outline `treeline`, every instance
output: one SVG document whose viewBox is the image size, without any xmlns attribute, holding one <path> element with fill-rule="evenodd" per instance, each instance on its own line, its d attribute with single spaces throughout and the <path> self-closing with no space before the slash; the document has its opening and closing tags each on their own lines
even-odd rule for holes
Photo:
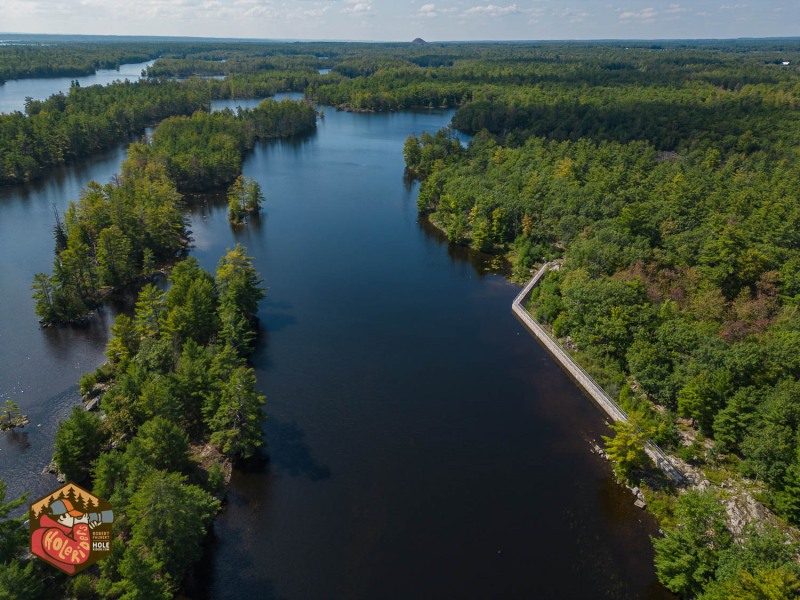
<svg viewBox="0 0 800 600">
<path fill-rule="evenodd" d="M 93 493 L 110 501 L 115 511 L 113 553 L 99 565 L 68 581 L 21 557 L 27 545 L 26 531 L 18 520 L 0 521 L 0 597 L 31 600 L 45 597 L 45 588 L 61 590 L 61 596 L 116 598 L 171 598 L 178 591 L 191 564 L 202 556 L 202 543 L 220 504 L 233 461 L 252 456 L 262 444 L 263 398 L 257 393 L 255 373 L 245 362 L 256 336 L 258 302 L 265 296 L 260 279 L 244 249 L 238 246 L 221 259 L 214 278 L 200 267 L 193 257 L 177 264 L 170 275 L 168 293 L 148 284 L 140 293 L 133 316 L 118 315 L 106 352 L 109 361 L 94 373 L 81 378 L 82 391 L 92 395 L 99 392 L 102 417 L 79 406 L 60 425 L 55 437 L 55 463 L 69 481 L 91 482 Z M 4 505 L 0 485 L 0 518 L 7 518 L 9 505 Z"/>
<path fill-rule="evenodd" d="M 317 74 L 318 69 L 328 67 L 331 63 L 330 58 L 322 59 L 314 55 L 288 55 L 280 54 L 269 56 L 253 56 L 248 54 L 232 53 L 219 53 L 227 57 L 213 59 L 203 58 L 160 58 L 152 65 L 147 68 L 146 75 L 151 78 L 168 77 L 213 76 L 226 76 L 236 74 L 244 74 L 278 70 L 285 71 L 306 70 Z"/>
<path fill-rule="evenodd" d="M 96 154 L 142 132 L 144 128 L 170 116 L 191 114 L 196 111 L 209 108 L 211 98 L 209 90 L 202 85 L 172 82 L 157 83 L 143 82 L 115 82 L 107 86 L 71 87 L 69 94 L 57 94 L 44 101 L 31 101 L 26 104 L 26 113 L 0 114 L 0 184 L 12 184 L 33 180 L 43 175 L 50 168 Z"/>
<path fill-rule="evenodd" d="M 63 77 L 92 75 L 99 69 L 117 69 L 124 63 L 141 63 L 157 58 L 163 50 L 163 45 L 147 44 L 104 44 L 70 43 L 68 44 L 10 44 L 0 46 L 0 84 L 5 80 L 28 78 Z"/>
<path fill-rule="evenodd" d="M 63 221 L 58 221 L 55 228 L 56 254 L 52 275 L 40 273 L 34 277 L 33 288 L 37 314 L 44 323 L 65 323 L 83 319 L 107 294 L 152 273 L 159 265 L 173 258 L 187 243 L 180 192 L 218 189 L 231 185 L 240 173 L 244 154 L 259 139 L 288 136 L 311 130 L 317 121 L 314 106 L 303 103 L 265 101 L 255 109 L 241 112 L 196 113 L 191 117 L 173 117 L 162 122 L 156 129 L 151 143 L 135 143 L 131 145 L 120 177 L 105 186 L 90 182 L 77 203 L 71 202 Z"/>
<path fill-rule="evenodd" d="M 240 173 L 244 155 L 258 140 L 287 137 L 311 131 L 315 128 L 317 113 L 313 105 L 303 102 L 266 100 L 254 109 L 235 112 L 228 110 L 211 113 L 198 112 L 191 117 L 173 117 L 162 122 L 154 131 L 151 144 L 133 144 L 130 150 L 132 160 L 162 163 L 180 192 L 195 192 L 226 187 L 232 183 Z"/>
<path fill-rule="evenodd" d="M 311 82 L 320 77 L 316 70 L 277 70 L 258 73 L 240 74 L 230 74 L 223 80 L 212 79 L 203 81 L 203 85 L 208 89 L 213 99 L 226 99 L 255 98 L 269 97 L 281 92 L 304 92 Z"/>
<path fill-rule="evenodd" d="M 211 99 L 266 97 L 282 91 L 302 91 L 317 74 L 311 71 L 275 71 L 266 73 L 234 75 L 222 81 L 215 80 L 115 82 L 107 86 L 71 87 L 69 94 L 57 94 L 44 101 L 31 101 L 26 104 L 26 113 L 0 114 L 0 185 L 26 182 L 42 176 L 51 168 L 93 155 L 143 132 L 145 128 L 171 116 L 190 115 L 199 110 L 209 110 Z M 266 137 L 291 135 L 294 125 L 282 123 L 279 131 Z M 255 120 L 271 120 L 266 109 Z"/>
<path fill-rule="evenodd" d="M 419 208 L 456 243 L 464 243 L 482 251 L 507 253 L 522 278 L 533 264 L 560 256 L 566 260 L 562 269 L 548 275 L 532 296 L 537 318 L 552 325 L 555 335 L 569 339 L 602 381 L 630 407 L 634 395 L 628 384 L 632 380 L 656 403 L 668 410 L 657 419 L 665 423 L 655 441 L 676 445 L 675 415 L 691 419 L 702 434 L 716 440 L 717 453 L 735 453 L 743 458 L 737 469 L 770 484 L 769 503 L 787 518 L 800 525 L 800 460 L 798 438 L 800 418 L 800 370 L 790 356 L 800 350 L 796 307 L 800 299 L 800 217 L 793 186 L 800 174 L 795 151 L 779 162 L 762 153 L 729 155 L 724 161 L 716 150 L 667 157 L 646 143 L 555 142 L 532 137 L 520 148 L 501 147 L 490 135 L 479 135 L 466 151 L 441 133 L 406 143 L 408 167 L 425 178 L 419 196 Z"/>
<path fill-rule="evenodd" d="M 211 71 L 214 67 L 204 62 L 227 61 L 257 64 L 259 60 L 271 57 L 284 57 L 284 64 L 327 67 L 331 59 L 343 51 L 350 53 L 359 52 L 358 44 L 306 43 L 300 44 L 272 42 L 257 43 L 247 42 L 191 42 L 166 40 L 134 42 L 101 40 L 92 42 L 78 41 L 45 36 L 8 35 L 11 43 L 0 47 L 0 85 L 5 80 L 18 79 L 91 75 L 98 69 L 116 69 L 122 64 L 139 63 L 163 57 L 164 65 L 175 64 L 168 61 L 201 61 L 193 74 L 204 75 L 225 74 Z M 159 72 L 160 65 L 152 75 L 185 76 L 191 73 L 180 67 L 175 71 L 166 70 Z"/>
<path fill-rule="evenodd" d="M 84 189 L 78 202 L 71 202 L 62 222 L 58 220 L 55 228 L 56 252 L 52 274 L 38 273 L 34 278 L 32 289 L 38 318 L 45 324 L 74 322 L 84 318 L 110 291 L 127 285 L 142 275 L 150 275 L 162 263 L 174 258 L 187 244 L 181 196 L 163 166 L 156 163 L 144 164 L 138 161 L 136 151 L 124 165 L 122 176 L 103 186 L 93 181 Z"/>
<path fill-rule="evenodd" d="M 306 93 L 317 102 L 332 105 L 346 110 L 367 111 L 391 111 L 417 107 L 429 107 L 440 108 L 455 107 L 472 97 L 473 89 L 469 83 L 460 81 L 437 81 L 434 76 L 407 77 L 409 72 L 424 71 L 420 67 L 412 66 L 377 71 L 369 77 L 358 77 L 354 79 L 320 78 L 310 83 Z M 347 70 L 337 65 L 333 72 L 340 73 Z"/>
<path fill-rule="evenodd" d="M 714 148 L 726 154 L 731 151 L 751 153 L 762 148 L 779 154 L 792 144 L 800 129 L 800 119 L 796 110 L 800 103 L 795 78 L 781 78 L 777 81 L 743 84 L 738 70 L 727 76 L 739 83 L 708 81 L 709 77 L 689 78 L 678 85 L 664 85 L 655 74 L 655 82 L 647 86 L 636 83 L 621 85 L 606 83 L 586 88 L 574 83 L 542 84 L 517 88 L 484 89 L 476 92 L 472 101 L 461 108 L 454 117 L 453 124 L 456 128 L 473 133 L 484 129 L 502 136 L 507 145 L 518 145 L 531 136 L 544 136 L 551 139 L 576 141 L 582 138 L 623 142 L 646 139 L 659 150 L 689 152 L 693 150 Z M 764 71 L 773 71 L 783 68 L 771 65 Z"/>
<path fill-rule="evenodd" d="M 635 44 L 631 43 L 577 43 L 431 45 L 415 48 L 388 47 L 354 57 L 341 52 L 333 70 L 347 79 L 315 82 L 312 96 L 318 101 L 360 110 L 393 110 L 415 106 L 439 106 L 446 97 L 448 106 L 464 105 L 455 118 L 458 128 L 476 131 L 486 128 L 500 135 L 519 130 L 518 140 L 533 134 L 569 139 L 598 134 L 623 142 L 645 135 L 656 144 L 652 131 L 701 124 L 709 111 L 722 109 L 742 119 L 763 101 L 769 107 L 794 91 L 800 47 L 795 40 L 783 43 L 753 42 Z M 663 149 L 669 149 L 681 135 L 662 131 Z M 635 127 L 625 127 L 625 120 L 638 119 L 640 134 Z M 764 95 L 758 86 L 779 86 Z M 715 97 L 717 91 L 731 92 Z"/>
</svg>

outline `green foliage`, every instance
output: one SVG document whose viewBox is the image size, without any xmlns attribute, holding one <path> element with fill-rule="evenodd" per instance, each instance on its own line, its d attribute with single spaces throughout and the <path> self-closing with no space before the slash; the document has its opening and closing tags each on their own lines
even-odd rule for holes
<svg viewBox="0 0 800 600">
<path fill-rule="evenodd" d="M 37 314 L 44 323 L 59 323 L 74 321 L 85 317 L 89 309 L 98 303 L 107 287 L 118 288 L 131 283 L 141 272 L 145 254 L 163 260 L 174 256 L 185 243 L 183 218 L 178 193 L 160 168 L 145 168 L 134 176 L 131 166 L 126 177 L 104 186 L 94 183 L 88 185 L 78 203 L 71 203 L 65 217 L 65 226 L 69 232 L 67 247 L 56 255 L 53 275 L 36 274 L 33 286 Z"/>
<path fill-rule="evenodd" d="M 58 469 L 69 480 L 81 482 L 85 479 L 89 471 L 89 463 L 97 457 L 106 439 L 101 420 L 96 414 L 84 410 L 82 406 L 74 406 L 69 417 L 60 423 L 54 439 L 54 459 Z"/>
<path fill-rule="evenodd" d="M 131 318 L 123 314 L 119 314 L 111 328 L 111 336 L 106 351 L 106 355 L 112 365 L 121 364 L 126 364 L 128 360 L 138 352 L 139 342 L 140 341 L 136 325 Z"/>
<path fill-rule="evenodd" d="M 162 573 L 163 567 L 148 548 L 127 547 L 124 556 L 119 565 L 119 580 L 109 585 L 109 595 L 127 600 L 168 600 L 174 597 L 173 590 L 169 582 Z"/>
<path fill-rule="evenodd" d="M 156 471 L 144 479 L 131 499 L 127 514 L 132 524 L 130 550 L 146 551 L 157 571 L 162 572 L 173 585 L 178 585 L 186 568 L 202 554 L 201 542 L 220 504 L 204 491 L 196 486 L 187 483 L 184 478 L 175 473 Z M 126 559 L 129 554 L 126 550 Z"/>
<path fill-rule="evenodd" d="M 204 191 L 223 188 L 232 184 L 240 173 L 244 154 L 260 139 L 291 136 L 312 130 L 316 125 L 316 111 L 312 105 L 290 101 L 277 102 L 266 100 L 253 110 L 241 111 L 237 114 L 228 110 L 212 113 L 196 112 L 190 117 L 179 116 L 166 119 L 154 130 L 152 143 L 137 149 L 147 161 L 165 165 L 167 173 L 180 191 Z M 245 188 L 245 204 L 254 206 L 258 201 L 260 189 L 248 184 Z"/>
<path fill-rule="evenodd" d="M 86 574 L 79 574 L 76 576 L 71 578 L 68 584 L 68 588 L 71 598 L 78 600 L 90 600 L 97 597 L 95 591 L 94 582 L 90 576 Z"/>
<path fill-rule="evenodd" d="M 239 367 L 231 373 L 230 378 L 221 388 L 216 411 L 209 418 L 208 425 L 211 432 L 211 442 L 227 456 L 234 458 L 249 458 L 263 443 L 262 425 L 264 416 L 261 406 L 265 399 L 255 391 L 256 379 L 253 370 L 245 367 Z"/>
<path fill-rule="evenodd" d="M 528 60 L 512 61 L 505 51 L 476 46 L 451 64 L 419 70 L 409 65 L 376 62 L 356 79 L 315 86 L 312 94 L 382 108 L 378 85 L 393 100 L 435 80 L 442 89 L 459 82 L 470 82 L 452 125 L 476 134 L 466 150 L 452 144 L 449 130 L 405 140 L 404 151 L 408 173 L 421 179 L 418 209 L 453 242 L 505 255 L 513 261 L 515 277 L 529 277 L 531 267 L 546 259 L 563 258 L 560 272 L 549 274 L 532 294 L 531 311 L 569 344 L 586 368 L 613 392 L 625 381 L 659 405 L 660 418 L 637 404 L 659 443 L 676 443 L 675 416 L 687 417 L 703 436 L 713 439 L 713 452 L 739 453 L 743 473 L 767 483 L 769 505 L 794 524 L 800 522 L 800 474 L 797 382 L 800 378 L 800 340 L 796 310 L 800 289 L 797 225 L 800 218 L 792 184 L 800 175 L 795 144 L 800 122 L 792 112 L 797 92 L 791 75 L 766 58 L 777 49 L 769 44 L 724 44 L 711 50 L 705 43 L 667 44 L 656 54 L 642 47 L 609 43 L 588 48 L 580 44 L 514 48 Z M 695 464 L 705 460 L 706 446 L 697 445 L 678 451 Z M 624 464 L 630 436 L 622 435 L 613 451 Z"/>
<path fill-rule="evenodd" d="M 23 525 L 24 517 L 8 518 L 11 513 L 27 503 L 27 495 L 15 500 L 6 501 L 6 483 L 0 479 L 0 565 L 18 557 L 28 540 L 27 532 Z"/>
<path fill-rule="evenodd" d="M 101 405 L 104 412 L 103 426 L 116 442 L 114 450 L 77 452 L 81 443 L 64 445 L 79 456 L 65 457 L 81 468 L 93 457 L 92 472 L 95 493 L 108 499 L 123 517 L 114 523 L 119 549 L 104 562 L 94 590 L 103 597 L 151 599 L 172 597 L 182 581 L 189 565 L 201 556 L 201 542 L 220 503 L 209 494 L 223 495 L 226 474 L 220 464 L 204 459 L 211 443 L 233 458 L 249 457 L 262 445 L 263 397 L 257 393 L 254 371 L 245 365 L 246 345 L 235 348 L 220 342 L 225 336 L 221 306 L 225 305 L 243 320 L 241 339 L 251 340 L 259 300 L 264 294 L 251 259 L 239 245 L 222 257 L 216 279 L 202 269 L 193 257 L 175 265 L 169 278 L 169 290 L 166 294 L 149 284 L 140 292 L 134 317 L 118 316 L 106 354 L 113 363 L 113 374 Z M 87 414 L 80 410 L 61 425 L 57 439 L 76 429 L 84 431 L 72 421 L 83 421 Z M 209 465 L 206 473 L 198 463 Z"/>
<path fill-rule="evenodd" d="M 126 449 L 126 459 L 131 460 L 141 460 L 155 469 L 166 470 L 184 471 L 189 467 L 188 439 L 185 433 L 180 427 L 161 416 L 155 416 L 140 427 L 137 434 Z"/>
<path fill-rule="evenodd" d="M 12 400 L 8 398 L 0 410 L 0 431 L 11 429 L 22 426 L 27 422 L 27 418 L 21 414 L 21 411 L 18 405 Z"/>
<path fill-rule="evenodd" d="M 719 558 L 719 565 L 716 572 L 716 581 L 725 581 L 736 578 L 743 571 L 754 573 L 759 570 L 776 569 L 785 567 L 800 576 L 800 567 L 796 562 L 797 553 L 800 549 L 797 543 L 787 538 L 786 534 L 779 529 L 770 525 L 760 524 L 758 530 L 751 526 L 743 532 L 741 541 L 720 553 Z"/>
<path fill-rule="evenodd" d="M 224 491 L 225 485 L 225 473 L 223 467 L 218 463 L 214 462 L 208 469 L 208 478 L 206 483 L 206 487 L 210 494 L 215 495 L 215 496 L 220 494 Z"/>
<path fill-rule="evenodd" d="M 685 597 L 692 597 L 698 595 L 708 583 L 712 581 L 720 560 L 720 554 L 732 544 L 732 538 L 725 525 L 725 509 L 715 494 L 709 491 L 701 492 L 692 490 L 687 492 L 680 497 L 675 508 L 675 525 L 666 529 L 664 537 L 652 540 L 656 552 L 655 563 L 659 579 L 668 589 Z"/>
<path fill-rule="evenodd" d="M 164 44 L 138 43 L 113 43 L 99 44 L 95 42 L 89 43 L 26 43 L 23 38 L 22 43 L 0 46 L 0 81 L 14 79 L 35 78 L 70 77 L 94 74 L 97 69 L 117 69 L 121 64 L 144 62 L 158 57 L 165 49 Z"/>
<path fill-rule="evenodd" d="M 707 591 L 700 596 L 701 600 L 791 600 L 797 598 L 800 593 L 800 579 L 796 572 L 786 567 L 780 567 L 772 569 L 759 569 L 751 572 L 743 570 L 737 573 L 735 577 L 724 582 L 710 585 Z"/>
<path fill-rule="evenodd" d="M 216 273 L 216 281 L 219 297 L 220 340 L 245 355 L 251 351 L 254 338 L 253 330 L 257 320 L 258 302 L 266 296 L 262 288 L 262 283 L 251 261 L 239 244 L 232 250 L 228 250 L 225 256 L 221 258 Z"/>
<path fill-rule="evenodd" d="M 615 433 L 613 437 L 603 436 L 606 451 L 618 478 L 624 481 L 628 480 L 634 471 L 642 469 L 650 462 L 644 448 L 648 435 L 641 429 L 643 420 L 634 413 L 629 416 L 629 421 L 616 421 L 611 426 Z"/>
<path fill-rule="evenodd" d="M 46 100 L 27 102 L 25 115 L 19 112 L 0 115 L 0 184 L 20 183 L 40 177 L 50 168 L 77 160 L 110 148 L 134 135 L 142 132 L 146 126 L 172 115 L 186 115 L 209 106 L 210 94 L 208 90 L 175 82 L 126 82 L 113 83 L 107 86 L 71 87 L 68 94 L 59 93 Z M 0 48 L 0 62 L 3 53 L 8 47 Z"/>
<path fill-rule="evenodd" d="M 43 597 L 46 587 L 44 578 L 41 572 L 37 569 L 34 561 L 23 562 L 15 560 L 5 563 L 0 563 L 0 600 L 38 600 Z"/>
<path fill-rule="evenodd" d="M 81 395 L 86 395 L 90 393 L 94 388 L 97 383 L 97 377 L 95 373 L 87 373 L 82 375 L 79 381 L 80 391 Z"/>
<path fill-rule="evenodd" d="M 239 175 L 244 155 L 259 139 L 290 136 L 313 129 L 316 125 L 316 109 L 310 104 L 287 101 L 275 102 L 267 100 L 251 111 L 206 113 L 198 111 L 190 117 L 172 117 L 161 122 L 155 130 L 151 144 L 135 143 L 130 146 L 121 177 L 104 186 L 92 181 L 83 191 L 79 202 L 70 204 L 63 226 L 67 233 L 67 244 L 56 253 L 53 275 L 37 274 L 32 285 L 37 314 L 44 323 L 65 323 L 85 318 L 90 309 L 99 303 L 109 288 L 118 289 L 135 281 L 138 276 L 151 274 L 155 264 L 173 258 L 187 243 L 180 192 L 205 191 L 230 185 Z M 189 334 L 204 343 L 214 324 L 207 320 L 212 311 L 212 289 L 207 285 L 194 291 L 195 306 L 187 307 L 184 313 L 170 315 L 175 344 L 180 345 Z M 238 200 L 242 214 L 259 211 L 263 197 L 259 184 L 246 177 L 239 182 Z M 113 349 L 114 361 L 126 353 Z M 159 324 L 153 320 L 147 324 L 156 331 Z"/>
<path fill-rule="evenodd" d="M 259 183 L 251 178 L 244 177 L 240 175 L 231 185 L 228 190 L 227 195 L 229 207 L 228 216 L 228 220 L 233 224 L 241 224 L 248 214 L 260 212 L 264 197 Z"/>
</svg>

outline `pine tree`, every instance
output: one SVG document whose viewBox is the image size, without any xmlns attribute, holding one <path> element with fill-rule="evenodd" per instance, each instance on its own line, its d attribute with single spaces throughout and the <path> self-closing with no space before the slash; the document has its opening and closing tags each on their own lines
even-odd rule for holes
<svg viewBox="0 0 800 600">
<path fill-rule="evenodd" d="M 249 458 L 263 443 L 262 423 L 265 415 L 261 407 L 265 400 L 263 396 L 258 395 L 255 389 L 256 379 L 253 370 L 242 366 L 232 372 L 229 381 L 222 387 L 218 408 L 208 424 L 211 431 L 211 442 L 218 447 L 227 456 L 234 458 Z"/>
<path fill-rule="evenodd" d="M 9 515 L 17 509 L 27 503 L 27 495 L 24 495 L 18 499 L 6 502 L 5 498 L 6 494 L 6 485 L 4 481 L 0 480 L 0 564 L 17 557 L 26 544 L 28 539 L 27 532 L 23 525 L 25 517 L 9 518 Z"/>
</svg>

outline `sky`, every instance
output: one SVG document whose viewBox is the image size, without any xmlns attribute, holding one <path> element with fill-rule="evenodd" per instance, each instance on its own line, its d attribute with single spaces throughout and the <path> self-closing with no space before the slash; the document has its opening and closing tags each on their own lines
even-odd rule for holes
<svg viewBox="0 0 800 600">
<path fill-rule="evenodd" d="M 800 0 L 686 0 L 681 2 L 648 0 L 223 0 L 0 0 L 0 31 L 22 33 L 150 35 L 287 39 L 409 41 L 419 36 L 428 41 L 471 40 L 628 39 L 779 37 L 800 35 Z"/>
</svg>

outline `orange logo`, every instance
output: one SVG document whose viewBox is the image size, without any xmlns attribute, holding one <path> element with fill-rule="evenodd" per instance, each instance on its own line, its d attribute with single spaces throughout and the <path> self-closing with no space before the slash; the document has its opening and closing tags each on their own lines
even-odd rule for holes
<svg viewBox="0 0 800 600">
<path fill-rule="evenodd" d="M 31 535 L 31 551 L 35 555 L 68 575 L 75 575 L 111 553 L 113 512 L 110 504 L 70 482 L 31 505 L 29 518 Z"/>
</svg>

